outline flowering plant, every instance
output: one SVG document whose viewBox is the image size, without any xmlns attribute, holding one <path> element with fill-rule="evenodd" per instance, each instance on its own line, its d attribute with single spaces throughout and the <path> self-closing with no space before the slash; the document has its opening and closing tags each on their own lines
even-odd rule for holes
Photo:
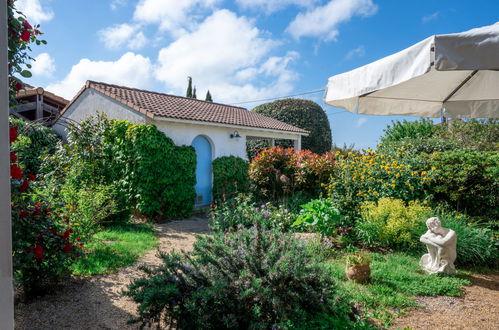
<svg viewBox="0 0 499 330">
<path fill-rule="evenodd" d="M 62 214 L 58 214 L 49 208 L 49 204 L 42 200 L 35 202 L 31 193 L 31 187 L 36 181 L 36 175 L 31 173 L 27 175 L 19 165 L 17 154 L 11 151 L 10 155 L 12 212 L 13 254 L 14 273 L 17 286 L 23 287 L 27 295 L 39 292 L 44 289 L 46 285 L 67 275 L 71 262 L 79 255 L 83 245 L 78 238 L 73 237 L 73 230 L 69 225 L 69 219 Z M 10 126 L 10 143 L 17 141 L 18 126 Z"/>
</svg>

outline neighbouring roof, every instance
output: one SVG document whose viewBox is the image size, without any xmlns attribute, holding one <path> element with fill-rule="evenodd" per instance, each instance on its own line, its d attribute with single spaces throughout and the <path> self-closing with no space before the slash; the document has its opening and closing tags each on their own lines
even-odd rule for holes
<svg viewBox="0 0 499 330">
<path fill-rule="evenodd" d="M 20 99 L 21 98 L 34 95 L 42 95 L 62 105 L 63 106 L 65 106 L 70 103 L 70 101 L 64 98 L 45 90 L 41 87 L 34 87 L 30 85 L 26 84 L 25 85 L 25 89 L 18 91 L 16 95 L 16 98 Z"/>
<path fill-rule="evenodd" d="M 87 83 L 66 107 L 61 111 L 62 115 L 71 105 L 86 89 L 91 88 L 106 95 L 131 108 L 152 118 L 159 117 L 195 121 L 217 123 L 240 126 L 276 130 L 304 134 L 308 134 L 308 131 L 262 115 L 248 110 L 244 108 L 183 97 L 161 93 L 114 85 L 100 82 L 91 81 L 87 81 Z"/>
</svg>

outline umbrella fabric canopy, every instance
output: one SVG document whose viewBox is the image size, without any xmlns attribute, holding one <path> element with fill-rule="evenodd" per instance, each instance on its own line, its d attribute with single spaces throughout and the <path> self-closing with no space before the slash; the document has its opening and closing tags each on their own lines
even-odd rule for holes
<svg viewBox="0 0 499 330">
<path fill-rule="evenodd" d="M 427 117 L 440 117 L 443 107 L 446 115 L 455 118 L 499 118 L 499 63 L 499 22 L 493 25 L 474 29 L 461 33 L 432 36 L 404 50 L 348 72 L 333 76 L 329 78 L 325 96 L 325 103 L 357 113 L 379 115 L 401 115 Z"/>
</svg>

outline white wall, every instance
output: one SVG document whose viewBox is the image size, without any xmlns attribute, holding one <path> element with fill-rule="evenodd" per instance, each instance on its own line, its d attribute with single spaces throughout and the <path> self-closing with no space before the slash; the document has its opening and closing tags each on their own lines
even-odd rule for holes
<svg viewBox="0 0 499 330">
<path fill-rule="evenodd" d="M 98 112 L 102 112 L 106 114 L 109 119 L 128 120 L 136 124 L 141 123 L 145 123 L 145 115 L 137 112 L 136 111 L 125 106 L 121 103 L 93 89 L 89 88 L 84 91 L 78 98 L 66 111 L 63 116 L 53 127 L 61 136 L 65 137 L 64 127 L 61 123 L 66 117 L 76 122 L 80 122 L 90 116 L 95 116 Z"/>
<path fill-rule="evenodd" d="M 220 126 L 216 124 L 204 123 L 197 124 L 191 123 L 182 123 L 159 120 L 152 120 L 148 118 L 147 122 L 156 125 L 160 131 L 173 140 L 176 145 L 191 145 L 193 140 L 198 136 L 202 135 L 208 138 L 212 145 L 213 151 L 213 159 L 224 156 L 228 156 L 232 155 L 247 159 L 246 150 L 246 136 L 252 136 L 279 139 L 298 139 L 298 135 L 282 133 L 254 130 L 242 128 L 235 128 Z M 239 138 L 230 138 L 231 133 L 233 133 L 237 131 L 241 137 Z"/>
</svg>

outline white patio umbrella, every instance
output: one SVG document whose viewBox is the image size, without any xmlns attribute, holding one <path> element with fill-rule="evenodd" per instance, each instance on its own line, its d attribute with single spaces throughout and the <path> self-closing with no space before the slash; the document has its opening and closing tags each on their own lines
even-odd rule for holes
<svg viewBox="0 0 499 330">
<path fill-rule="evenodd" d="M 399 115 L 429 117 L 441 117 L 441 109 L 445 109 L 445 115 L 454 118 L 499 118 L 499 63 L 499 22 L 493 25 L 474 29 L 461 33 L 432 36 L 404 50 L 348 72 L 336 75 L 329 78 L 325 96 L 325 103 L 357 113 L 379 115 Z"/>
</svg>

